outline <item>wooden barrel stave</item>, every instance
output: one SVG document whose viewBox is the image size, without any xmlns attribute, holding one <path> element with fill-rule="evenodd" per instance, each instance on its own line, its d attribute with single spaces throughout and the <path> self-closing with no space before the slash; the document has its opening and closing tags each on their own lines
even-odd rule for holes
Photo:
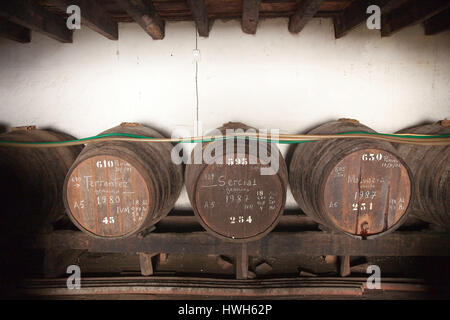
<svg viewBox="0 0 450 320">
<path fill-rule="evenodd" d="M 415 187 L 414 199 L 413 204 L 410 209 L 410 213 L 418 218 L 445 228 L 450 228 L 450 181 L 449 177 L 450 173 L 450 146 L 421 146 L 401 144 L 396 144 L 397 149 L 409 166 L 414 175 Z M 442 121 L 432 124 L 420 125 L 399 131 L 398 133 L 405 134 L 420 134 L 429 135 L 450 134 L 450 127 L 447 121 Z"/>
<path fill-rule="evenodd" d="M 187 192 L 195 214 L 201 224 L 208 232 L 217 237 L 231 242 L 247 242 L 261 238 L 273 229 L 281 216 L 286 199 L 287 175 L 287 167 L 278 148 L 272 151 L 272 146 L 268 143 L 268 156 L 273 152 L 278 152 L 279 168 L 277 174 L 270 176 L 261 176 L 259 171 L 262 165 L 258 155 L 259 145 L 254 154 L 250 152 L 250 143 L 246 140 L 244 154 L 239 154 L 235 142 L 233 154 L 226 154 L 226 141 L 216 141 L 204 145 L 202 149 L 212 148 L 221 144 L 223 153 L 214 154 L 214 159 L 223 158 L 223 164 L 207 164 L 203 162 L 199 164 L 191 163 L 186 166 L 185 178 Z M 240 129 L 247 130 L 251 128 L 241 123 L 228 123 L 218 129 L 225 135 L 227 129 Z M 219 185 L 231 180 L 235 182 L 248 184 L 242 188 L 238 187 L 223 188 Z M 239 159 L 244 157 L 248 160 L 246 165 L 227 165 L 228 159 Z M 213 203 L 221 203 L 217 208 L 202 207 L 202 203 Z M 235 197 L 241 196 L 247 204 L 233 203 Z M 192 162 L 195 152 L 200 152 L 202 145 L 197 145 L 192 152 L 191 157 Z M 256 205 L 261 204 L 260 214 L 256 215 L 257 211 Z M 258 164 L 250 164 L 250 159 L 254 160 Z M 208 182 L 207 177 L 212 177 L 212 183 Z M 215 177 L 222 180 L 214 181 Z M 213 185 L 210 190 L 208 183 Z M 229 190 L 229 195 L 224 194 Z M 240 189 L 245 190 L 241 194 Z"/>
<path fill-rule="evenodd" d="M 396 158 L 395 150 L 390 143 L 361 138 L 362 139 L 333 139 L 302 144 L 295 147 L 290 167 L 290 184 L 293 195 L 302 210 L 320 224 L 331 230 L 342 232 L 357 238 L 373 238 L 391 231 L 400 225 L 407 216 L 402 211 L 409 202 L 410 183 L 408 169 L 401 160 Z M 343 120 L 329 122 L 310 131 L 309 134 L 335 134 L 352 131 L 374 132 L 373 130 L 353 120 L 341 119 Z M 370 165 L 358 159 L 357 155 L 364 156 L 364 151 L 381 156 L 381 166 L 388 160 L 400 168 L 400 173 L 391 169 L 382 170 L 380 165 Z M 367 203 L 371 206 L 383 207 L 383 210 L 373 208 L 367 209 L 365 200 L 360 198 L 355 194 L 355 199 L 350 208 L 349 189 L 360 194 L 362 190 L 366 195 L 369 189 L 376 193 L 378 199 Z M 406 182 L 406 192 L 399 187 L 392 190 L 387 190 L 383 175 L 387 177 L 397 177 Z M 401 202 L 399 206 L 393 201 L 392 209 L 382 202 L 380 197 L 388 194 L 397 194 Z M 353 182 L 354 178 L 349 173 L 357 168 L 364 171 L 358 182 Z M 347 184 L 341 182 L 337 184 L 344 175 L 347 180 Z M 376 182 L 361 183 L 363 177 L 366 181 L 372 180 Z M 352 211 L 352 207 L 358 211 L 355 213 L 344 213 Z M 332 200 L 329 205 L 324 202 Z M 357 184 L 358 190 L 354 190 Z M 367 232 L 367 226 L 371 226 Z"/>
<path fill-rule="evenodd" d="M 108 141 L 89 144 L 75 161 L 66 179 L 64 195 L 66 208 L 71 219 L 80 229 L 95 237 L 106 238 L 122 238 L 130 236 L 151 227 L 168 214 L 173 207 L 181 191 L 183 175 L 181 165 L 174 164 L 171 160 L 171 152 L 173 145 L 169 143 L 158 143 L 119 141 Z M 98 188 L 96 180 L 92 192 L 103 194 L 100 199 L 91 193 L 85 191 L 82 197 L 75 188 L 79 188 L 70 179 L 86 179 L 86 175 L 81 174 L 81 168 L 87 172 L 94 172 L 97 176 L 106 181 L 107 189 Z M 154 137 L 163 137 L 156 131 L 138 124 L 124 124 L 101 133 L 124 133 Z M 101 161 L 112 168 L 103 167 L 89 169 L 87 164 Z M 83 198 L 88 202 L 88 208 L 82 212 L 76 205 Z M 119 185 L 114 184 L 117 179 Z"/>
<path fill-rule="evenodd" d="M 12 215 L 18 226 L 13 232 L 31 232 L 42 229 L 66 216 L 62 199 L 62 190 L 65 176 L 76 157 L 82 149 L 78 145 L 69 147 L 45 148 L 27 148 L 1 147 L 0 166 L 4 175 L 5 170 L 10 171 L 4 179 L 8 182 L 15 181 L 15 187 L 9 190 L 7 185 L 2 188 L 3 202 L 9 203 L 4 214 L 4 218 L 9 221 L 8 215 Z M 1 135 L 0 140 L 11 141 L 36 142 L 49 141 L 53 142 L 71 140 L 76 138 L 66 134 L 49 130 L 39 130 L 32 127 L 22 127 L 20 128 L 13 128 L 11 132 Z"/>
</svg>

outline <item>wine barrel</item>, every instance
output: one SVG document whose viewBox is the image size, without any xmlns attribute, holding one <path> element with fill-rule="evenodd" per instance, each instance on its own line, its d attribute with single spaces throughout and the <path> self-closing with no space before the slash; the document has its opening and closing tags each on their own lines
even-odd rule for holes
<svg viewBox="0 0 450 320">
<path fill-rule="evenodd" d="M 164 142 L 155 143 L 124 141 L 103 141 L 88 144 L 80 154 L 67 175 L 64 186 L 64 201 L 69 217 L 79 229 L 95 237 L 113 239 L 128 237 L 152 226 L 169 213 L 178 197 L 182 187 L 182 167 L 173 163 L 171 157 L 172 144 Z M 163 137 L 158 132 L 150 128 L 134 123 L 124 123 L 101 134 L 122 133 L 154 137 Z"/>
<path fill-rule="evenodd" d="M 396 145 L 398 151 L 410 168 L 414 176 L 415 191 L 413 195 L 413 204 L 410 208 L 411 214 L 423 220 L 440 226 L 449 229 L 450 223 L 450 146 L 431 146 L 400 144 Z M 420 134 L 431 135 L 450 134 L 450 120 L 444 120 L 433 124 L 421 125 L 399 131 L 398 133 L 407 134 Z"/>
<path fill-rule="evenodd" d="M 411 196 L 412 190 L 411 176 L 408 168 L 391 144 L 383 141 L 366 139 L 349 139 L 334 139 L 317 141 L 298 145 L 294 151 L 290 166 L 289 180 L 293 196 L 303 211 L 328 230 L 342 232 L 353 237 L 361 239 L 370 239 L 387 233 L 398 227 L 405 219 Z M 347 119 L 342 119 L 326 123 L 310 131 L 309 134 L 335 134 L 352 131 L 375 132 L 355 120 Z"/>
<path fill-rule="evenodd" d="M 66 216 L 62 199 L 62 192 L 65 176 L 82 148 L 78 146 L 50 148 L 2 147 L 0 149 L 0 195 L 3 207 L 1 217 L 2 221 L 9 221 L 1 224 L 9 232 L 16 233 L 38 231 Z M 39 130 L 32 126 L 12 128 L 10 132 L 0 135 L 0 141 L 37 142 L 47 141 L 54 142 L 75 139 L 72 136 L 50 130 Z"/>
<path fill-rule="evenodd" d="M 253 148 L 248 140 L 241 140 L 244 151 L 238 148 L 238 139 L 231 139 L 234 143 L 234 149 L 227 150 L 225 141 L 215 141 L 202 145 L 197 145 L 192 152 L 190 162 L 186 166 L 185 178 L 187 192 L 195 214 L 203 227 L 210 233 L 218 238 L 234 242 L 247 242 L 261 238 L 274 228 L 282 214 L 286 200 L 287 178 L 287 167 L 281 154 L 275 145 L 267 144 L 267 148 L 261 147 L 270 157 L 274 151 L 278 156 L 274 171 L 269 175 L 261 175 L 261 169 L 270 167 L 259 155 L 260 146 Z M 217 163 L 205 162 L 204 157 L 200 163 L 193 163 L 194 155 L 207 149 L 216 151 L 212 153 L 214 161 L 220 159 L 223 164 Z M 238 129 L 247 130 L 251 128 L 243 124 L 230 122 L 217 129 L 225 135 L 227 129 Z"/>
</svg>

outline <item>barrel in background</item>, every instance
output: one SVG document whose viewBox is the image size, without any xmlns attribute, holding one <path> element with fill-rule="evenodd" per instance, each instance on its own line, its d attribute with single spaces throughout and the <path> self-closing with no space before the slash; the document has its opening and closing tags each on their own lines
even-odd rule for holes
<svg viewBox="0 0 450 320">
<path fill-rule="evenodd" d="M 295 199 L 303 211 L 319 223 L 332 231 L 339 231 L 360 239 L 370 239 L 394 230 L 405 220 L 412 192 L 411 176 L 409 170 L 392 145 L 381 140 L 363 139 L 336 139 L 324 140 L 296 145 L 290 165 L 289 179 L 292 192 Z M 342 119 L 326 123 L 312 130 L 307 134 L 335 134 L 353 131 L 375 132 L 355 120 L 347 119 Z"/>
<path fill-rule="evenodd" d="M 73 222 L 83 231 L 93 236 L 104 238 L 123 238 L 137 233 L 152 226 L 169 213 L 178 197 L 182 187 L 182 167 L 173 163 L 171 157 L 172 144 L 165 142 L 152 143 L 146 142 L 122 141 L 102 141 L 88 144 L 78 157 L 67 175 L 64 187 L 64 202 L 68 213 Z M 124 123 L 101 134 L 122 133 L 153 137 L 163 137 L 160 133 L 150 128 L 134 123 Z"/>
<path fill-rule="evenodd" d="M 3 221 L 2 227 L 6 232 L 18 234 L 45 229 L 51 224 L 66 216 L 62 199 L 62 190 L 66 174 L 83 147 L 77 146 L 69 147 L 36 148 L 18 147 L 0 147 L 0 189 L 2 208 L 1 220 Z M 76 139 L 70 135 L 50 130 L 39 130 L 32 126 L 12 128 L 10 132 L 0 135 L 1 141 L 40 142 L 56 142 Z"/>
<path fill-rule="evenodd" d="M 414 176 L 415 190 L 413 197 L 413 204 L 410 209 L 411 214 L 423 220 L 440 226 L 449 229 L 450 227 L 450 146 L 432 146 L 401 144 L 396 145 L 398 151 L 410 168 Z M 450 134 L 450 120 L 443 120 L 436 123 L 417 126 L 399 131 L 398 133 L 405 134 L 418 134 L 431 135 Z"/>
<path fill-rule="evenodd" d="M 261 162 L 256 150 L 251 151 L 248 140 L 245 140 L 245 153 L 240 153 L 235 142 L 234 152 L 226 153 L 225 141 L 218 141 L 196 146 L 191 155 L 191 163 L 186 165 L 185 181 L 188 194 L 193 209 L 201 224 L 208 232 L 217 237 L 225 240 L 237 242 L 246 242 L 261 238 L 273 229 L 282 215 L 286 199 L 287 178 L 287 167 L 281 154 L 275 145 L 268 144 L 269 154 L 273 152 L 278 153 L 278 171 L 272 175 L 261 175 L 260 168 L 270 166 Z M 221 144 L 224 152 L 214 154 L 214 159 L 222 158 L 223 164 L 211 163 L 192 163 L 194 153 L 201 149 L 212 148 Z M 218 129 L 224 134 L 227 129 L 241 129 L 246 130 L 251 128 L 241 123 L 228 123 Z"/>
</svg>

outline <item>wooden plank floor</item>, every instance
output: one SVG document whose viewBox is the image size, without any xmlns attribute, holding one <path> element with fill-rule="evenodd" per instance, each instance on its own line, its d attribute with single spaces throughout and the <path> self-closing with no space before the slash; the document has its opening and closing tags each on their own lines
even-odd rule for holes
<svg viewBox="0 0 450 320">
<path fill-rule="evenodd" d="M 32 298 L 71 299 L 181 299 L 231 299 L 235 298 L 260 299 L 275 299 L 279 298 L 304 299 L 330 298 L 349 299 L 403 299 L 449 298 L 449 287 L 437 289 L 431 285 L 421 280 L 400 278 L 389 278 L 383 279 L 381 290 L 372 290 L 367 288 L 366 278 L 328 278 L 249 280 L 244 281 L 211 279 L 160 277 L 124 277 L 122 278 L 99 278 L 83 279 L 81 289 L 77 290 L 70 290 L 66 288 L 66 279 L 55 279 L 49 280 L 37 279 L 25 281 L 20 293 Z"/>
</svg>

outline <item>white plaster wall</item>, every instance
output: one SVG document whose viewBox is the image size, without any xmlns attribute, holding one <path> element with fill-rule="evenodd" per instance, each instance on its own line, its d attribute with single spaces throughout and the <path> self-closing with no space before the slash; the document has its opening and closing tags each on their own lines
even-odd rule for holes
<svg viewBox="0 0 450 320">
<path fill-rule="evenodd" d="M 136 24 L 119 24 L 119 41 L 111 41 L 86 28 L 74 33 L 74 44 L 62 44 L 34 32 L 32 43 L 24 45 L 0 38 L 0 124 L 6 127 L 31 124 L 58 129 L 79 137 L 94 135 L 124 121 L 140 122 L 154 127 L 169 135 L 174 128 L 192 129 L 197 113 L 204 129 L 212 129 L 228 121 L 240 121 L 258 128 L 278 128 L 287 133 L 299 133 L 326 121 L 342 117 L 354 118 L 380 132 L 392 132 L 425 121 L 434 121 L 450 116 L 450 31 L 426 38 L 420 25 L 409 27 L 388 38 L 380 38 L 378 31 L 369 30 L 362 25 L 341 39 L 335 40 L 331 19 L 313 19 L 299 35 L 288 33 L 286 19 L 261 20 L 256 36 L 244 34 L 241 30 L 239 21 L 215 22 L 208 38 L 198 38 L 198 47 L 202 55 L 198 65 L 198 86 L 199 102 L 197 111 L 195 83 L 195 64 L 192 52 L 196 42 L 194 24 L 190 22 L 167 23 L 165 40 L 154 41 Z M 185 194 L 178 203 L 179 207 L 189 206 Z M 290 196 L 288 206 L 295 206 Z"/>
</svg>

